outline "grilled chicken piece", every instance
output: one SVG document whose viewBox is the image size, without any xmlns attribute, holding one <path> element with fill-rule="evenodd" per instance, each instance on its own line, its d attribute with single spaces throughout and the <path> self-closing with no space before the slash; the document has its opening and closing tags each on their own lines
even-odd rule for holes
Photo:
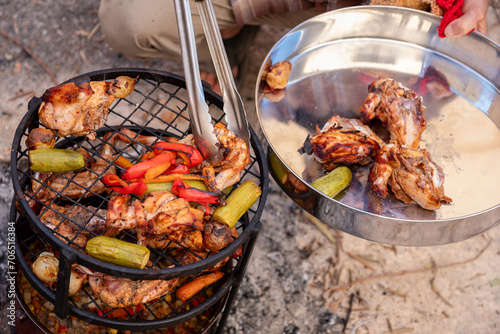
<svg viewBox="0 0 500 334">
<path fill-rule="evenodd" d="M 68 244 L 68 239 L 73 243 L 85 249 L 88 239 L 95 235 L 100 235 L 106 230 L 106 221 L 100 217 L 106 217 L 106 211 L 102 209 L 97 210 L 96 208 L 90 207 L 85 208 L 77 205 L 63 207 L 53 203 L 49 207 L 40 217 L 40 221 L 49 228 L 56 232 L 56 236 L 64 242 Z"/>
<path fill-rule="evenodd" d="M 190 206 L 189 202 L 166 191 L 155 191 L 145 196 L 142 200 L 133 199 L 128 195 L 113 196 L 108 203 L 107 218 L 106 224 L 108 228 L 105 235 L 113 235 L 124 229 L 135 229 L 140 244 L 149 246 L 157 249 L 170 248 L 189 248 L 193 251 L 203 252 L 208 251 L 216 252 L 226 247 L 238 236 L 236 229 L 232 229 L 226 224 L 214 221 L 203 222 L 204 212 Z"/>
<path fill-rule="evenodd" d="M 208 252 L 193 252 L 191 249 L 190 251 L 186 251 L 182 252 L 178 259 L 179 263 L 183 266 L 198 262 L 199 261 L 208 257 L 210 253 Z M 229 259 L 229 257 L 227 257 L 214 265 L 203 270 L 202 272 L 211 272 L 218 271 L 223 268 Z"/>
<path fill-rule="evenodd" d="M 57 131 L 57 136 L 62 137 L 71 135 L 76 136 L 81 136 L 86 135 L 90 140 L 95 140 L 95 131 L 103 126 L 108 117 L 109 107 L 116 97 L 125 97 L 132 91 L 136 81 L 127 77 L 121 77 L 112 82 L 96 81 L 84 82 L 79 85 L 73 82 L 63 84 L 47 89 L 42 96 L 42 103 L 40 106 L 38 114 L 40 120 L 43 125 L 52 130 Z"/>
<path fill-rule="evenodd" d="M 135 281 L 124 278 L 118 278 L 108 275 L 96 273 L 98 274 L 89 275 L 88 281 L 93 292 L 103 303 L 115 308 L 120 308 L 138 305 L 144 303 L 151 301 L 169 293 L 178 285 L 179 278 L 175 278 L 170 280 L 143 280 Z"/>
<path fill-rule="evenodd" d="M 268 86 L 267 89 L 271 90 L 275 90 L 284 89 L 287 85 L 292 68 L 291 62 L 287 61 L 282 61 L 271 65 L 270 67 L 265 69 L 265 80 Z"/>
<path fill-rule="evenodd" d="M 386 198 L 389 192 L 388 191 L 387 185 L 392 174 L 393 168 L 389 160 L 389 155 L 390 151 L 394 146 L 394 144 L 390 144 L 385 146 L 380 150 L 378 152 L 374 159 L 374 163 L 370 170 L 369 177 L 369 182 L 371 183 L 371 187 L 377 195 L 383 198 Z"/>
<path fill-rule="evenodd" d="M 388 191 L 387 184 L 389 184 L 396 198 L 407 204 L 415 202 L 423 208 L 429 210 L 436 210 L 443 204 L 451 203 L 452 199 L 444 195 L 444 174 L 441 167 L 432 161 L 430 154 L 424 149 L 412 148 L 390 144 L 380 150 L 375 159 L 374 165 L 370 171 L 369 178 L 372 188 L 376 194 L 383 198 L 387 197 Z"/>
<path fill-rule="evenodd" d="M 54 148 L 56 141 L 57 137 L 54 132 L 48 129 L 42 128 L 33 128 L 29 133 L 27 138 L 25 142 L 26 146 L 29 150 L 44 149 L 49 149 Z"/>
<path fill-rule="evenodd" d="M 239 181 L 241 177 L 241 173 L 250 162 L 250 154 L 249 149 L 245 142 L 239 138 L 222 123 L 215 124 L 213 133 L 217 136 L 218 142 L 216 145 L 219 150 L 215 158 L 209 162 L 216 172 L 215 181 L 215 187 L 221 191 Z M 189 135 L 178 141 L 181 143 L 187 144 L 195 146 L 193 135 Z M 195 168 L 194 172 L 199 172 L 198 168 Z M 207 166 L 202 163 L 202 167 Z"/>
<path fill-rule="evenodd" d="M 112 136 L 110 132 L 104 136 L 104 143 L 100 153 L 100 157 L 97 157 L 90 162 L 85 163 L 87 170 L 78 172 L 69 172 L 61 174 L 46 172 L 37 172 L 33 173 L 32 181 L 32 190 L 38 200 L 43 202 L 47 202 L 60 197 L 74 199 L 84 198 L 105 192 L 108 188 L 99 179 L 106 174 L 116 174 L 116 167 L 109 162 L 113 160 L 114 151 L 113 146 L 118 138 L 116 134 Z"/>
<path fill-rule="evenodd" d="M 39 110 L 39 116 L 41 123 L 50 129 L 57 131 L 57 135 L 61 137 L 72 135 L 76 136 L 87 135 L 91 140 L 95 139 L 95 135 L 94 131 L 101 127 L 107 119 L 108 109 L 111 104 L 114 100 L 114 96 L 107 93 L 107 89 L 108 85 L 104 82 L 97 82 L 83 83 L 79 86 L 72 82 L 54 87 L 46 90 L 42 97 L 43 102 Z"/>
<path fill-rule="evenodd" d="M 203 228 L 201 223 L 203 220 L 203 212 L 190 206 L 189 202 L 182 198 L 178 198 L 174 195 L 165 191 L 159 191 L 147 194 L 141 203 L 137 201 L 134 204 L 137 223 L 140 228 L 144 230 L 147 235 L 167 235 L 175 231 L 191 231 L 196 229 L 200 230 Z"/>
<path fill-rule="evenodd" d="M 385 127 L 390 133 L 390 139 L 399 145 L 403 145 L 414 148 L 419 147 L 420 138 L 423 131 L 426 127 L 426 121 L 424 115 L 426 108 L 422 103 L 424 99 L 419 96 L 412 90 L 389 78 L 380 78 L 369 85 L 368 89 L 369 93 L 366 99 L 360 108 L 363 119 L 368 122 L 376 118 L 380 119 Z"/>
<path fill-rule="evenodd" d="M 190 232 L 198 231 L 201 238 L 202 224 L 204 213 L 201 211 L 191 207 L 189 203 L 185 199 L 179 198 L 167 191 L 156 191 L 147 195 L 141 200 L 133 199 L 127 195 L 123 196 L 121 195 L 112 197 L 108 203 L 107 220 L 107 226 L 113 230 L 135 229 L 139 240 L 139 244 L 146 245 L 151 240 L 150 246 L 157 248 L 166 247 L 170 241 L 175 241 L 187 246 L 191 244 L 197 249 L 199 244 L 203 245 L 203 240 L 197 242 L 195 236 L 190 236 Z"/>
<path fill-rule="evenodd" d="M 231 228 L 227 224 L 216 221 L 208 221 L 203 224 L 203 230 L 197 230 L 189 232 L 180 231 L 176 231 L 170 234 L 166 240 L 164 236 L 163 244 L 160 244 L 161 240 L 158 238 L 148 240 L 148 245 L 154 248 L 164 248 L 168 246 L 170 248 L 188 248 L 192 251 L 199 252 L 217 252 L 226 247 L 236 239 L 238 238 L 238 232 L 235 227 Z M 170 242 L 168 239 L 176 241 L 171 244 L 166 246 L 165 242 Z"/>
<path fill-rule="evenodd" d="M 199 252 L 201 251 L 205 251 L 203 237 L 201 230 L 195 230 L 193 231 L 175 231 L 167 236 L 156 236 L 150 239 L 147 239 L 147 243 L 150 247 L 162 249 L 166 247 L 171 248 L 189 248 L 190 250 Z M 166 243 L 168 240 L 168 244 Z"/>
<path fill-rule="evenodd" d="M 119 231 L 127 229 L 134 229 L 137 225 L 137 220 L 135 214 L 135 207 L 133 204 L 131 196 L 127 195 L 118 195 L 112 197 L 108 202 L 106 223 L 107 221 L 108 231 L 111 230 Z"/>
<path fill-rule="evenodd" d="M 332 116 L 321 130 L 317 127 L 317 132 L 310 140 L 314 156 L 320 163 L 324 164 L 325 169 L 328 171 L 332 170 L 339 165 L 362 164 L 362 165 L 370 163 L 378 150 L 385 144 L 369 127 L 364 125 L 358 119 L 346 119 L 339 116 Z"/>
<path fill-rule="evenodd" d="M 236 232 L 236 237 L 238 236 L 235 228 L 230 228 L 228 224 L 222 222 L 216 221 L 209 221 L 204 225 L 203 230 L 203 238 L 204 244 L 206 249 L 216 252 L 224 248 L 229 245 L 233 240 L 233 236 Z"/>
</svg>

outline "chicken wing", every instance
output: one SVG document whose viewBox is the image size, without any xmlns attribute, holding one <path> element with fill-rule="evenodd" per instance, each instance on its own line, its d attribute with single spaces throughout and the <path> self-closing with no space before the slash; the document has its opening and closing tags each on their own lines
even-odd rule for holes
<svg viewBox="0 0 500 334">
<path fill-rule="evenodd" d="M 109 107 L 113 102 L 116 97 L 125 97 L 132 91 L 136 81 L 128 77 L 118 78 L 112 82 L 97 81 L 83 82 L 78 85 L 73 82 L 63 84 L 47 89 L 42 96 L 42 103 L 39 108 L 38 115 L 40 120 L 43 125 L 52 130 L 56 131 L 58 136 L 62 137 L 70 135 L 77 136 L 87 135 L 89 139 L 94 140 L 96 130 L 103 126 L 108 117 Z"/>
<path fill-rule="evenodd" d="M 178 285 L 179 279 L 177 278 L 166 280 L 143 280 L 135 281 L 124 278 L 119 278 L 98 273 L 88 276 L 88 281 L 93 292 L 101 301 L 111 307 L 118 308 L 133 306 L 151 301 L 169 293 Z"/>
<path fill-rule="evenodd" d="M 421 135 L 426 127 L 426 121 L 424 116 L 426 108 L 423 104 L 423 98 L 419 96 L 412 90 L 389 78 L 380 78 L 369 85 L 368 89 L 369 93 L 366 99 L 360 108 L 362 118 L 368 122 L 376 118 L 380 119 L 385 127 L 390 133 L 390 139 L 400 145 L 405 145 L 409 147 L 418 148 Z"/>
<path fill-rule="evenodd" d="M 135 229 L 139 240 L 139 244 L 145 245 L 148 244 L 155 248 L 163 248 L 173 241 L 177 242 L 188 247 L 192 246 L 197 249 L 203 246 L 203 241 L 201 233 L 203 229 L 203 212 L 190 206 L 189 202 L 166 191 L 154 191 L 147 195 L 141 200 L 133 199 L 127 195 L 123 196 L 121 195 L 112 197 L 108 203 L 107 220 L 107 226 L 112 230 Z M 191 233 L 199 233 L 199 238 Z"/>
<path fill-rule="evenodd" d="M 200 210 L 191 207 L 188 201 L 182 198 L 178 198 L 174 195 L 165 191 L 159 191 L 147 194 L 141 203 L 137 201 L 134 204 L 137 221 L 138 226 L 145 231 L 146 235 L 154 236 L 155 235 L 167 235 L 175 231 L 182 231 L 203 230 L 202 222 L 204 213 Z"/>
<path fill-rule="evenodd" d="M 218 140 L 217 144 L 218 152 L 215 158 L 211 161 L 209 163 L 214 169 L 216 173 L 215 180 L 215 185 L 217 189 L 222 190 L 230 186 L 239 181 L 241 177 L 241 173 L 250 162 L 250 152 L 248 147 L 244 141 L 239 138 L 222 123 L 215 124 L 213 133 L 215 134 Z M 187 144 L 195 146 L 194 140 L 192 135 L 189 135 L 179 141 L 181 143 Z M 206 166 L 203 163 L 200 167 Z"/>
<path fill-rule="evenodd" d="M 436 210 L 443 204 L 452 203 L 452 199 L 444 195 L 444 174 L 441 167 L 432 160 L 429 152 L 424 149 L 412 148 L 390 144 L 379 151 L 375 159 L 374 165 L 370 171 L 369 178 L 372 188 L 376 194 L 383 198 L 387 197 L 388 191 L 387 184 L 389 184 L 396 198 L 407 204 L 415 202 L 423 208 L 429 210 Z"/>
<path fill-rule="evenodd" d="M 360 164 L 364 165 L 370 163 L 378 150 L 385 144 L 369 127 L 364 125 L 358 119 L 346 119 L 339 116 L 332 116 L 320 131 L 319 127 L 316 134 L 310 140 L 314 156 L 320 163 L 324 164 L 325 169 L 329 171 L 340 165 Z"/>
<path fill-rule="evenodd" d="M 128 195 L 113 196 L 108 203 L 106 224 L 107 228 L 106 235 L 112 236 L 125 229 L 135 229 L 139 244 L 152 247 L 157 249 L 170 248 L 188 248 L 193 251 L 204 252 L 212 251 L 216 252 L 228 246 L 238 235 L 236 229 L 230 228 L 227 224 L 214 221 L 204 221 L 204 212 L 190 206 L 189 202 L 166 191 L 154 191 L 147 195 L 142 200 L 134 199 Z"/>
</svg>

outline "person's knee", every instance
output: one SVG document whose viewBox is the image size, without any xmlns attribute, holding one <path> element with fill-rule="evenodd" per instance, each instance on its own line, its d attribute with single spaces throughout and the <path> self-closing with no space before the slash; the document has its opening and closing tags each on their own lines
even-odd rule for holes
<svg viewBox="0 0 500 334">
<path fill-rule="evenodd" d="M 118 0 L 102 0 L 99 9 L 99 17 L 101 30 L 107 43 L 115 50 L 133 58 L 157 58 L 163 56 L 157 46 L 153 45 L 152 41 L 168 38 L 169 34 L 167 25 L 169 13 L 173 13 L 173 1 L 144 0 L 142 1 Z M 174 34 L 177 35 L 176 29 L 174 25 Z"/>
<path fill-rule="evenodd" d="M 100 28 L 103 34 L 105 40 L 114 50 L 127 54 L 131 53 L 130 50 L 135 44 L 134 39 L 135 39 L 134 34 L 137 25 L 133 19 L 129 19 L 129 17 L 127 9 L 128 7 L 120 1 L 112 0 L 102 0 L 100 5 L 98 14 L 100 23 Z"/>
</svg>

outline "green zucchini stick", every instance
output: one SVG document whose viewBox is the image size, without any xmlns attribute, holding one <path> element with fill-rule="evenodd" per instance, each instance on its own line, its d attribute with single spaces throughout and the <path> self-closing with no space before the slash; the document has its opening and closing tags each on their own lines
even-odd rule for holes
<svg viewBox="0 0 500 334">
<path fill-rule="evenodd" d="M 71 171 L 75 171 L 83 167 L 85 163 L 83 155 L 80 153 L 72 150 L 64 149 L 39 149 L 28 151 L 30 162 L 30 169 L 39 172 L 57 172 L 62 173 Z"/>
<path fill-rule="evenodd" d="M 150 193 L 154 191 L 166 191 L 171 192 L 171 190 L 173 182 L 164 182 L 160 183 L 148 183 L 147 185 L 147 189 L 145 193 L 146 194 Z M 182 180 L 191 187 L 197 188 L 197 189 L 206 191 L 208 190 L 204 182 L 203 181 L 195 180 Z"/>
<path fill-rule="evenodd" d="M 249 180 L 244 182 L 227 197 L 225 206 L 219 206 L 213 213 L 211 220 L 219 221 L 227 224 L 232 228 L 243 215 L 257 200 L 261 195 L 262 192 L 259 186 L 254 182 Z"/>
<path fill-rule="evenodd" d="M 108 262 L 126 267 L 143 269 L 149 260 L 150 256 L 150 252 L 148 248 L 118 239 L 104 236 L 100 236 L 90 239 L 87 243 L 86 248 L 86 252 L 93 257 Z"/>
<path fill-rule="evenodd" d="M 349 168 L 342 166 L 336 168 L 330 172 L 326 175 L 318 179 L 311 183 L 311 186 L 315 188 L 319 191 L 330 197 L 334 197 L 350 184 L 352 177 L 352 173 Z"/>
</svg>

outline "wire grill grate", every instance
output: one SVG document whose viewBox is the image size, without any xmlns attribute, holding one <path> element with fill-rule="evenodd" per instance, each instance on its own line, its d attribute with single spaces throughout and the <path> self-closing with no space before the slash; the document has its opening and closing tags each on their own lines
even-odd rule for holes
<svg viewBox="0 0 500 334">
<path fill-rule="evenodd" d="M 60 313 L 65 316 L 67 306 L 70 314 L 87 319 L 91 322 L 119 329 L 130 322 L 147 322 L 148 328 L 158 328 L 189 319 L 193 314 L 201 312 L 214 305 L 228 290 L 236 277 L 243 277 L 238 268 L 245 267 L 250 254 L 245 254 L 246 242 L 256 237 L 260 225 L 259 221 L 267 195 L 267 170 L 261 149 L 255 134 L 251 128 L 251 163 L 243 170 L 241 181 L 235 184 L 235 188 L 245 180 L 253 180 L 260 186 L 263 192 L 259 200 L 240 220 L 236 226 L 238 237 L 226 248 L 216 253 L 194 251 L 172 240 L 168 240 L 168 246 L 162 249 L 151 248 L 150 262 L 145 269 L 127 268 L 104 262 L 86 255 L 83 240 L 106 233 L 95 233 L 92 224 L 106 219 L 106 210 L 110 197 L 100 181 L 100 176 L 121 170 L 116 161 L 120 155 L 133 162 L 138 162 L 144 153 L 149 151 L 152 143 L 167 137 L 183 138 L 190 133 L 187 96 L 183 79 L 167 73 L 134 69 L 121 69 L 96 72 L 70 80 L 77 82 L 88 77 L 93 81 L 109 80 L 122 75 L 138 78 L 134 92 L 125 98 L 115 100 L 109 109 L 108 119 L 102 128 L 97 131 L 95 141 L 84 137 L 72 137 L 58 138 L 56 148 L 84 149 L 89 154 L 83 169 L 73 173 L 31 173 L 28 164 L 28 151 L 24 143 L 31 129 L 42 126 L 36 115 L 42 99 L 34 98 L 30 101 L 29 110 L 17 129 L 13 144 L 12 165 L 14 187 L 22 215 L 15 213 L 13 217 L 24 230 L 35 231 L 30 235 L 18 236 L 23 271 L 30 271 L 27 263 L 34 260 L 41 252 L 51 250 L 67 258 L 68 265 L 80 264 L 100 273 L 135 280 L 170 279 L 178 277 L 192 277 L 232 256 L 223 269 L 226 273 L 225 278 L 216 285 L 199 293 L 196 297 L 185 303 L 173 304 L 168 301 L 173 292 L 143 306 L 143 311 L 138 314 L 125 310 L 128 317 L 124 322 L 109 318 L 113 310 L 103 307 L 89 288 L 83 290 L 89 302 L 82 304 L 75 301 L 65 293 L 57 291 L 57 295 L 45 287 L 46 298 L 55 302 L 69 300 Z M 219 96 L 206 89 L 205 94 L 214 123 L 223 122 L 222 102 Z M 134 230 L 123 230 L 115 237 L 135 244 L 138 240 Z M 163 317 L 158 317 L 153 308 L 163 302 L 171 311 Z M 40 288 L 41 282 L 32 274 L 26 276 L 30 282 Z M 198 298 L 207 299 L 200 306 L 192 303 Z M 183 263 L 186 257 L 197 258 L 195 262 Z M 113 141 L 119 135 L 127 140 Z M 68 225 L 72 228 L 72 233 L 65 233 Z M 241 247 L 244 251 L 236 253 Z"/>
</svg>

